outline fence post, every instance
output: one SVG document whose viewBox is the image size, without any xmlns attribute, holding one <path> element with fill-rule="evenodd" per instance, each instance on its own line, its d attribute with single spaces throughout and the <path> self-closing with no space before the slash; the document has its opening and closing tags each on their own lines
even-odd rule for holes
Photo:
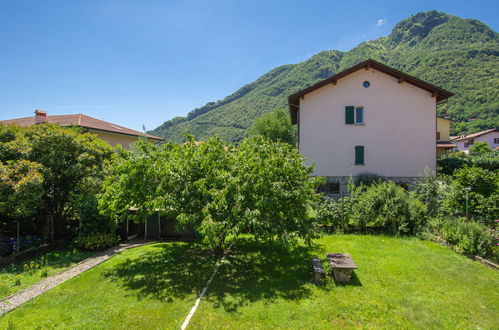
<svg viewBox="0 0 499 330">
<path fill-rule="evenodd" d="M 20 246 L 20 228 L 19 219 L 17 222 L 17 232 L 16 249 L 16 254 L 20 253 L 19 252 Z"/>
<path fill-rule="evenodd" d="M 158 210 L 158 239 L 162 238 L 161 237 L 161 224 L 160 213 Z"/>
</svg>

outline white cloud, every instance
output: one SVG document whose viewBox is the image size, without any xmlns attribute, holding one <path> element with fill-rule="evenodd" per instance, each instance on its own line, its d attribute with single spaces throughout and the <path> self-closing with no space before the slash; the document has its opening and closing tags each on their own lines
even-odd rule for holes
<svg viewBox="0 0 499 330">
<path fill-rule="evenodd" d="M 376 25 L 379 26 L 383 25 L 387 23 L 387 18 L 383 18 L 383 19 L 378 20 Z"/>
</svg>

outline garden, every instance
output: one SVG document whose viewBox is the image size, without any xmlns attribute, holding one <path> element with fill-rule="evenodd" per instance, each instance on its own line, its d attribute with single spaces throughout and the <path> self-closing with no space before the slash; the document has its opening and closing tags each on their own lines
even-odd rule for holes
<svg viewBox="0 0 499 330">
<path fill-rule="evenodd" d="M 141 141 L 131 150 L 114 149 L 75 129 L 44 125 L 31 128 L 0 127 L 0 195 L 1 236 L 7 243 L 4 254 L 18 256 L 63 241 L 66 248 L 27 258 L 0 270 L 0 299 L 65 269 L 103 249 L 117 244 L 116 224 L 124 220 L 141 221 L 155 211 L 177 219 L 179 230 L 190 228 L 197 238 L 181 242 L 160 242 L 130 249 L 75 277 L 0 317 L 0 326 L 8 328 L 140 328 L 179 328 L 222 257 L 225 259 L 189 325 L 194 328 L 241 327 L 267 328 L 394 327 L 492 328 L 499 315 L 495 306 L 499 303 L 497 271 L 472 260 L 479 256 L 497 263 L 499 255 L 496 237 L 499 189 L 499 156 L 497 151 L 480 150 L 468 155 L 453 153 L 438 161 L 438 175 L 428 170 L 407 189 L 372 173 L 365 173 L 348 181 L 348 194 L 332 199 L 316 191 L 325 180 L 311 176 L 313 168 L 305 165 L 297 149 L 287 142 L 255 134 L 234 146 L 214 137 L 200 143 L 188 134 L 184 144 L 166 143 L 160 146 Z M 311 257 L 324 259 L 328 252 L 349 252 L 358 267 L 349 283 L 335 283 L 325 262 L 328 275 L 324 283 L 312 282 Z"/>
<path fill-rule="evenodd" d="M 495 328 L 498 316 L 497 307 L 499 282 L 497 272 L 437 244 L 409 237 L 397 237 L 382 235 L 339 235 L 325 235 L 310 246 L 300 244 L 292 248 L 254 240 L 251 236 L 240 237 L 229 254 L 192 319 L 189 328 L 309 328 L 328 329 L 332 327 L 461 328 Z M 198 242 L 173 242 L 153 244 L 128 250 L 119 255 L 38 297 L 0 318 L 0 329 L 49 328 L 68 329 L 93 328 L 127 328 L 134 329 L 179 328 L 211 274 L 217 260 L 209 247 Z M 322 256 L 329 251 L 349 251 L 359 267 L 350 283 L 338 284 L 329 278 L 325 284 L 317 285 L 312 282 L 309 261 L 311 256 Z"/>
</svg>

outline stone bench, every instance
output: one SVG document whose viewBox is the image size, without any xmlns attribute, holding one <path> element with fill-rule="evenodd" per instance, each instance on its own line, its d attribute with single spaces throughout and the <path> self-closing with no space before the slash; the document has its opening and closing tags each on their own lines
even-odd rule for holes
<svg viewBox="0 0 499 330">
<path fill-rule="evenodd" d="M 312 266 L 314 274 L 314 281 L 317 283 L 321 282 L 325 277 L 326 273 L 319 258 L 312 258 Z"/>
<path fill-rule="evenodd" d="M 333 273 L 334 279 L 339 282 L 348 282 L 351 278 L 352 271 L 357 268 L 354 262 L 351 258 L 349 254 L 335 253 L 327 253 L 326 256 L 329 262 L 330 267 Z"/>
</svg>

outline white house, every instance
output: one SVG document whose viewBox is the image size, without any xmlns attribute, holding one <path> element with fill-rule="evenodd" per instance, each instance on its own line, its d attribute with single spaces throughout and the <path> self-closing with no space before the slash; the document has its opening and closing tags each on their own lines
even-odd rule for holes
<svg viewBox="0 0 499 330">
<path fill-rule="evenodd" d="M 452 139 L 452 143 L 456 145 L 458 151 L 462 151 L 469 154 L 469 150 L 475 142 L 484 142 L 488 143 L 489 147 L 493 150 L 499 146 L 499 131 L 496 127 L 495 129 L 491 129 L 472 134 L 465 136 L 460 136 Z"/>
<path fill-rule="evenodd" d="M 437 147 L 436 141 L 437 129 L 436 105 L 452 96 L 452 93 L 375 61 L 367 60 L 316 84 L 289 96 L 288 101 L 292 123 L 298 125 L 299 150 L 308 162 L 315 165 L 314 175 L 326 177 L 328 184 L 327 192 L 335 194 L 344 187 L 349 176 L 356 176 L 362 173 L 374 173 L 401 183 L 409 182 L 422 174 L 425 168 L 436 169 Z"/>
</svg>

